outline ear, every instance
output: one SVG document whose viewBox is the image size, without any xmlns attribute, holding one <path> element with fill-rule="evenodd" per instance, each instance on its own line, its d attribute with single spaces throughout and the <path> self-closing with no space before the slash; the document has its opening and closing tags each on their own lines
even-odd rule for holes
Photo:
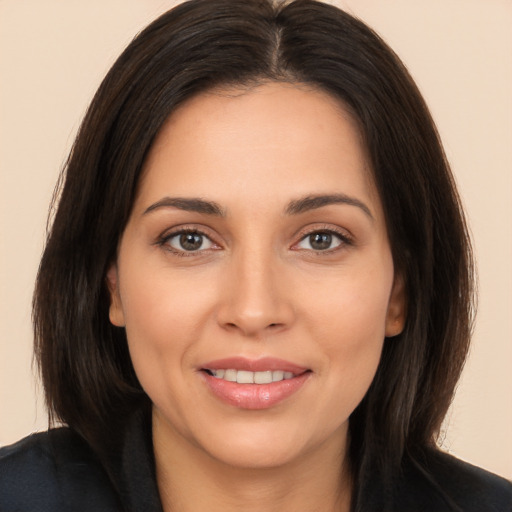
<svg viewBox="0 0 512 512">
<path fill-rule="evenodd" d="M 389 300 L 386 320 L 385 337 L 391 337 L 396 336 L 402 332 L 405 326 L 406 314 L 406 297 L 404 280 L 401 274 L 395 274 L 393 285 Z"/>
<path fill-rule="evenodd" d="M 119 290 L 118 273 L 117 265 L 115 263 L 110 266 L 106 276 L 106 280 L 109 291 L 110 297 L 109 317 L 110 321 L 114 326 L 121 327 L 125 326 L 124 314 L 123 312 L 121 299 Z"/>
</svg>

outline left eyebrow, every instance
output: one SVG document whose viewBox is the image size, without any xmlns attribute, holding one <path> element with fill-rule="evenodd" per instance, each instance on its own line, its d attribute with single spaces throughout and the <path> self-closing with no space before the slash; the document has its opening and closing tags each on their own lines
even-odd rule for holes
<svg viewBox="0 0 512 512">
<path fill-rule="evenodd" d="M 217 203 L 199 198 L 166 197 L 165 197 L 147 207 L 144 211 L 142 215 L 145 215 L 155 210 L 162 208 L 176 208 L 181 210 L 216 216 L 225 216 L 225 213 Z"/>
<path fill-rule="evenodd" d="M 297 215 L 312 210 L 335 204 L 343 204 L 353 206 L 361 209 L 371 220 L 375 220 L 368 206 L 363 202 L 356 198 L 343 194 L 328 194 L 326 195 L 310 195 L 291 201 L 285 209 L 285 213 L 289 215 Z"/>
</svg>

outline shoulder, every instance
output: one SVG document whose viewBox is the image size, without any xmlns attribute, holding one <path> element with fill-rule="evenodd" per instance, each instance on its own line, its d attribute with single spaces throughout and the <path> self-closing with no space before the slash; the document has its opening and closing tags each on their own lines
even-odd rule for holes
<svg viewBox="0 0 512 512">
<path fill-rule="evenodd" d="M 22 510 L 26 512 L 37 511 L 71 510 L 78 511 L 95 510 L 100 512 L 114 510 L 118 510 L 116 494 L 106 474 L 90 448 L 80 437 L 68 428 L 59 428 L 31 435 L 12 445 L 0 448 L 0 511 L 11 512 Z"/>
<path fill-rule="evenodd" d="M 414 510 L 437 512 L 441 510 L 471 512 L 501 512 L 512 511 L 512 482 L 454 457 L 442 451 L 433 449 L 424 452 L 419 456 L 411 457 L 406 466 L 398 495 L 398 500 L 401 505 L 400 510 L 409 510 L 414 505 Z"/>
</svg>

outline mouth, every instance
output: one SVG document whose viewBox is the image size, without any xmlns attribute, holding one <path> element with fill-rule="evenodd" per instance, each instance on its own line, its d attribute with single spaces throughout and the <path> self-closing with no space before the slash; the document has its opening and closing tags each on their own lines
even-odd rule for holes
<svg viewBox="0 0 512 512">
<path fill-rule="evenodd" d="M 215 378 L 224 380 L 230 382 L 235 382 L 241 384 L 268 384 L 292 379 L 297 376 L 293 372 L 281 370 L 270 370 L 253 372 L 253 371 L 233 369 L 204 369 L 205 372 Z"/>
<path fill-rule="evenodd" d="M 312 374 L 311 370 L 286 361 L 273 358 L 267 358 L 256 360 L 250 360 L 243 358 L 231 358 L 208 363 L 200 370 L 209 389 L 216 398 L 229 405 L 242 409 L 260 410 L 275 406 L 298 392 L 309 379 Z"/>
</svg>

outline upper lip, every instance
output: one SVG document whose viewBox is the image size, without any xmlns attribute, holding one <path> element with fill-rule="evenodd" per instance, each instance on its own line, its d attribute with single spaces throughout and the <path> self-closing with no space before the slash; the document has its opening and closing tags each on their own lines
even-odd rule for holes
<svg viewBox="0 0 512 512">
<path fill-rule="evenodd" d="M 301 374 L 308 370 L 307 368 L 282 359 L 271 357 L 265 357 L 257 359 L 250 359 L 238 356 L 236 357 L 230 357 L 207 362 L 201 368 L 205 370 L 207 369 L 211 370 L 230 369 L 242 370 L 254 372 L 271 371 L 280 370 L 293 373 L 295 375 Z"/>
</svg>

